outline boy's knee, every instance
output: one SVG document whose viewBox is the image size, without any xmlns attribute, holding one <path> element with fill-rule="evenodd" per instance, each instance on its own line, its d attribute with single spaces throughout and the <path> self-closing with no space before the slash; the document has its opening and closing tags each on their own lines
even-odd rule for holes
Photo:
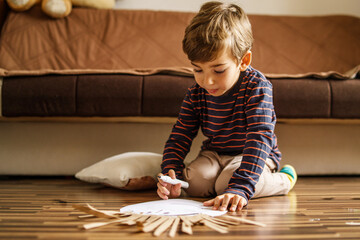
<svg viewBox="0 0 360 240">
<path fill-rule="evenodd" d="M 183 173 L 184 179 L 186 181 L 189 183 L 189 188 L 185 189 L 186 193 L 191 196 L 196 197 L 208 197 L 213 195 L 216 194 L 215 189 L 215 184 L 216 176 L 210 177 L 209 178 L 209 174 L 204 175 L 203 172 L 193 168 L 186 168 Z"/>
</svg>

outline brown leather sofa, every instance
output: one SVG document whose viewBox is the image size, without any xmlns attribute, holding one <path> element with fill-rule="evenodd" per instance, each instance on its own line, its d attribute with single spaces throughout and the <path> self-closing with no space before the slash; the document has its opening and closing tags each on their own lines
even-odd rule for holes
<svg viewBox="0 0 360 240">
<path fill-rule="evenodd" d="M 24 13 L 16 13 L 9 10 L 4 1 L 0 1 L 0 22 L 2 31 L 0 37 L 1 119 L 1 123 L 20 121 L 44 121 L 75 119 L 84 122 L 94 117 L 102 119 L 119 119 L 124 117 L 160 119 L 162 117 L 176 117 L 186 89 L 194 83 L 190 65 L 181 50 L 181 38 L 186 25 L 194 13 L 117 10 L 102 10 L 75 8 L 69 17 L 59 20 L 48 19 L 37 6 Z M 360 18 L 348 16 L 325 16 L 303 17 L 250 15 L 255 39 L 253 50 L 253 66 L 263 72 L 272 82 L 274 90 L 274 104 L 279 122 L 294 123 L 304 120 L 307 124 L 315 122 L 322 124 L 355 124 L 355 132 L 359 132 L 360 106 L 360 82 L 359 78 L 360 50 Z M 354 140 L 359 144 L 359 136 Z"/>
</svg>

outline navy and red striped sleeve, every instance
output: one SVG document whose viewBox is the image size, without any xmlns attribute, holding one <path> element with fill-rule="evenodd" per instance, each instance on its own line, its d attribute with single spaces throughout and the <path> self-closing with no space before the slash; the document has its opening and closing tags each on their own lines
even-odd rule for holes
<svg viewBox="0 0 360 240">
<path fill-rule="evenodd" d="M 243 158 L 240 166 L 233 174 L 229 182 L 228 188 L 224 191 L 227 193 L 234 193 L 242 196 L 249 200 L 253 195 L 255 191 L 255 186 L 259 179 L 263 171 L 266 160 L 274 148 L 274 144 L 276 143 L 276 138 L 274 134 L 274 130 L 276 118 L 274 111 L 272 93 L 272 86 L 270 82 L 263 77 L 253 76 L 249 76 L 249 82 L 245 90 L 245 102 L 246 132 L 246 136 L 245 145 L 243 151 Z"/>
<path fill-rule="evenodd" d="M 178 179 L 183 179 L 182 174 L 184 167 L 184 160 L 190 149 L 193 140 L 196 136 L 198 132 L 199 128 L 199 117 L 196 112 L 196 110 L 191 99 L 191 95 L 194 94 L 193 91 L 194 87 L 189 88 L 183 101 L 181 107 L 177 121 L 173 127 L 172 131 L 165 145 L 161 167 L 162 169 L 162 173 L 166 175 L 170 169 L 174 170 Z"/>
</svg>

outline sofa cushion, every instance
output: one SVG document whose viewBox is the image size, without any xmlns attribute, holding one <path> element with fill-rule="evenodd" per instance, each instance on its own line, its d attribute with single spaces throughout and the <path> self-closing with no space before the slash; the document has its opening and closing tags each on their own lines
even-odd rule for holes
<svg viewBox="0 0 360 240">
<path fill-rule="evenodd" d="M 81 170 L 74 176 L 77 178 L 84 181 L 92 183 L 100 183 L 125 190 L 137 190 L 153 188 L 156 186 L 156 175 L 161 172 L 160 166 L 162 159 L 162 155 L 148 152 L 129 152 L 110 157 Z"/>
<path fill-rule="evenodd" d="M 177 117 L 183 99 L 187 89 L 195 82 L 193 77 L 158 74 L 149 76 L 115 75 L 98 74 L 94 75 L 81 75 L 77 76 L 59 75 L 8 77 L 3 78 L 2 95 L 2 113 L 4 117 L 27 116 L 104 116 L 108 117 L 133 116 L 160 116 Z M 282 118 L 360 118 L 359 101 L 360 81 L 356 79 L 349 80 L 309 79 L 285 79 L 270 79 L 273 85 L 274 103 L 277 117 Z"/>
<path fill-rule="evenodd" d="M 270 79 L 273 85 L 274 105 L 277 117 L 284 118 L 327 118 L 331 117 L 331 94 L 329 82 L 328 80 L 309 79 Z"/>
<path fill-rule="evenodd" d="M 184 77 L 168 75 L 154 75 L 152 76 L 145 76 L 144 79 L 143 114 L 145 116 L 171 116 L 173 117 L 178 115 L 182 101 L 185 96 L 187 89 L 196 82 L 193 77 Z"/>
<path fill-rule="evenodd" d="M 349 79 L 351 80 L 337 81 L 330 81 L 331 90 L 332 94 L 332 117 L 337 118 L 360 118 L 360 79 Z"/>
<path fill-rule="evenodd" d="M 77 116 L 139 116 L 141 113 L 143 77 L 139 76 L 121 75 L 79 75 L 77 81 L 77 93 L 76 97 L 77 101 Z"/>
<path fill-rule="evenodd" d="M 143 76 L 139 76 L 100 74 L 94 74 L 92 75 L 81 75 L 77 76 L 69 75 L 24 76 L 14 77 L 7 77 L 3 78 L 2 95 L 2 115 L 7 117 L 30 116 L 42 116 L 40 117 L 56 116 L 137 116 L 141 115 L 142 103 Z"/>
<path fill-rule="evenodd" d="M 46 77 L 40 76 L 23 76 L 7 78 L 3 78 L 2 95 L 2 115 L 7 117 L 28 116 L 72 116 L 76 115 L 76 76 L 63 76 L 51 75 Z"/>
</svg>

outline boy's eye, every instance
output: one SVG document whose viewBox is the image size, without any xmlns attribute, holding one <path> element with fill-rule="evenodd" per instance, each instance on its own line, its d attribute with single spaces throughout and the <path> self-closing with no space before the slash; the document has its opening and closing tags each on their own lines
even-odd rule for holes
<svg viewBox="0 0 360 240">
<path fill-rule="evenodd" d="M 219 74 L 224 73 L 226 69 L 222 70 L 214 70 L 215 73 Z"/>
<path fill-rule="evenodd" d="M 194 72 L 199 73 L 203 71 L 200 69 L 194 69 Z"/>
</svg>

